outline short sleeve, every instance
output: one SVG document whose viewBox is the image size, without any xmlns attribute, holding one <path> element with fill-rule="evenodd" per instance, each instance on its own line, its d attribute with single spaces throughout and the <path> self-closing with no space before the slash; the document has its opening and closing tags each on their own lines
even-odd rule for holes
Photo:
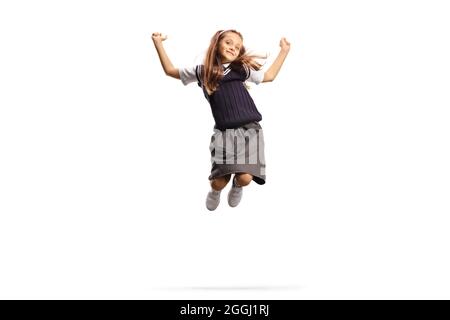
<svg viewBox="0 0 450 320">
<path fill-rule="evenodd" d="M 254 83 L 258 85 L 259 84 L 263 81 L 265 72 L 261 69 L 257 71 L 254 70 L 250 68 L 248 69 L 250 73 L 250 74 L 247 80 Z"/>
<path fill-rule="evenodd" d="M 195 66 L 191 67 L 179 68 L 179 73 L 181 82 L 185 85 L 189 84 L 189 83 L 197 81 L 196 72 L 196 67 Z"/>
</svg>

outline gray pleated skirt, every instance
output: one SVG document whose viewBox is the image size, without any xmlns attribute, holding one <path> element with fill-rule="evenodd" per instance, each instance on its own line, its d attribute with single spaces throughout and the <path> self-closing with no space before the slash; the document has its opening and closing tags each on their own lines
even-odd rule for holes
<svg viewBox="0 0 450 320">
<path fill-rule="evenodd" d="M 212 166 L 209 180 L 232 173 L 248 173 L 252 175 L 255 182 L 261 185 L 265 184 L 265 167 L 264 144 L 264 138 L 262 128 L 259 122 L 255 121 L 234 129 L 219 130 L 214 126 L 214 132 L 211 138 L 210 148 L 211 156 L 211 162 Z"/>
</svg>

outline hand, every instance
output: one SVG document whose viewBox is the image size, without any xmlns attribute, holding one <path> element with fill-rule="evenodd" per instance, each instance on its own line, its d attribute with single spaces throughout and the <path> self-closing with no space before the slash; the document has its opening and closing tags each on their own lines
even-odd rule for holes
<svg viewBox="0 0 450 320">
<path fill-rule="evenodd" d="M 163 37 L 161 33 L 156 32 L 152 34 L 152 39 L 155 45 L 159 43 L 163 43 L 161 42 L 164 41 L 169 37 L 167 35 Z"/>
<path fill-rule="evenodd" d="M 290 42 L 287 41 L 285 37 L 284 37 L 280 40 L 280 44 L 281 50 L 285 51 L 289 51 L 290 49 Z"/>
</svg>

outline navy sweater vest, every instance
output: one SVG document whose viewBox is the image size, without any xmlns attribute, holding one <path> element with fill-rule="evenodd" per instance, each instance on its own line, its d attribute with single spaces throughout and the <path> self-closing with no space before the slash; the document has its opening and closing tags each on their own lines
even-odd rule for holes
<svg viewBox="0 0 450 320">
<path fill-rule="evenodd" d="M 244 85 L 244 82 L 250 75 L 244 67 L 231 64 L 224 70 L 224 76 L 219 82 L 218 89 L 209 96 L 201 81 L 202 77 L 203 65 L 196 66 L 196 74 L 199 86 L 202 87 L 204 94 L 210 105 L 215 123 L 215 128 L 222 130 L 236 128 L 248 123 L 255 121 L 261 121 L 262 117 L 248 91 Z"/>
</svg>

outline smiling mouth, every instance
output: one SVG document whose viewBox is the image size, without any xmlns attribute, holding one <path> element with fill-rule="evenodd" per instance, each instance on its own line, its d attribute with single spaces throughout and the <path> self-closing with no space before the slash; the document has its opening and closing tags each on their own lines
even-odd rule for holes
<svg viewBox="0 0 450 320">
<path fill-rule="evenodd" d="M 228 51 L 225 51 L 228 53 L 233 56 L 234 56 L 234 54 Z"/>
</svg>

